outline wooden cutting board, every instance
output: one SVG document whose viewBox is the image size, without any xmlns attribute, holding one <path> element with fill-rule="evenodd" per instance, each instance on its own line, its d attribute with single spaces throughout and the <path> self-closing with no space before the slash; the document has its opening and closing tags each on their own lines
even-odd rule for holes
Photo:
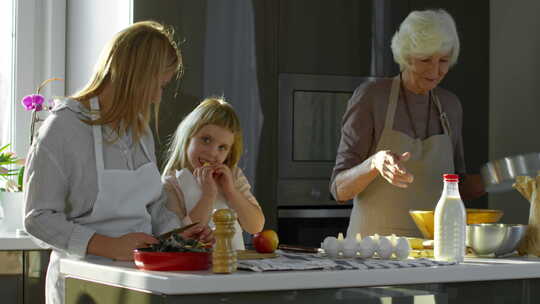
<svg viewBox="0 0 540 304">
<path fill-rule="evenodd" d="M 237 250 L 237 258 L 238 260 L 259 259 L 274 258 L 278 257 L 278 254 L 274 252 L 275 253 L 259 253 L 254 250 Z"/>
</svg>

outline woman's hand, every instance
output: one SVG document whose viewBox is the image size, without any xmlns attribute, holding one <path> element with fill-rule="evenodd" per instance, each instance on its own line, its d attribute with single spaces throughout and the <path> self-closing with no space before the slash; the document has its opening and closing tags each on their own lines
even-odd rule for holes
<svg viewBox="0 0 540 304">
<path fill-rule="evenodd" d="M 139 248 L 143 248 L 148 247 L 152 244 L 156 244 L 160 242 L 152 236 L 145 233 L 138 232 L 136 233 L 132 233 L 126 234 L 117 238 L 116 239 L 115 245 L 111 246 L 111 249 L 116 251 L 114 259 L 124 261 L 129 261 L 133 260 L 133 250 Z"/>
<path fill-rule="evenodd" d="M 194 169 L 194 175 L 196 179 L 201 186 L 201 189 L 204 196 L 208 197 L 211 201 L 215 200 L 217 196 L 218 190 L 217 184 L 214 176 L 215 166 L 208 165 L 210 166 L 205 166 Z"/>
<path fill-rule="evenodd" d="M 212 231 L 208 226 L 199 224 L 186 230 L 181 233 L 182 237 L 188 239 L 195 239 L 208 244 L 213 244 L 215 240 L 214 241 L 214 236 Z"/>
<path fill-rule="evenodd" d="M 225 195 L 229 194 L 236 190 L 231 170 L 230 169 L 227 165 L 221 164 L 216 166 L 215 167 L 215 171 L 214 177 L 215 175 L 216 180 L 221 187 Z"/>
<path fill-rule="evenodd" d="M 391 184 L 403 188 L 407 188 L 409 184 L 413 182 L 414 178 L 412 174 L 407 172 L 406 168 L 404 167 L 403 162 L 407 161 L 411 156 L 410 152 L 406 152 L 400 155 L 394 153 L 388 150 L 384 150 L 376 153 L 372 160 L 371 165 L 372 168 L 377 170 L 382 177 Z"/>
<path fill-rule="evenodd" d="M 138 232 L 136 233 L 129 233 L 116 238 L 98 234 L 94 234 L 90 240 L 87 247 L 87 253 L 89 254 L 101 256 L 122 261 L 133 261 L 133 250 L 139 248 L 145 248 L 152 244 L 155 244 L 159 242 L 157 239 L 150 235 L 144 233 Z"/>
</svg>

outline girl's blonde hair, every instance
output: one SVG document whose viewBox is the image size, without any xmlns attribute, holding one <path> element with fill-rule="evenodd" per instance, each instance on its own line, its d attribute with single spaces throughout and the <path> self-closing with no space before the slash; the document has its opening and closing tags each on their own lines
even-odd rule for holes
<svg viewBox="0 0 540 304">
<path fill-rule="evenodd" d="M 173 29 L 153 21 L 141 21 L 133 24 L 115 35 L 113 39 L 105 46 L 95 67 L 94 73 L 85 87 L 71 97 L 79 101 L 85 101 L 100 94 L 103 90 L 105 85 L 109 84 L 114 87 L 113 102 L 110 108 L 106 112 L 102 111 L 99 119 L 85 122 L 92 125 L 102 125 L 114 122 L 121 122 L 114 126 L 118 135 L 124 134 L 128 129 L 132 129 L 135 142 L 139 140 L 146 132 L 148 124 L 151 118 L 151 105 L 154 104 L 154 111 L 155 121 L 158 122 L 159 101 L 153 100 L 155 94 L 161 85 L 160 80 L 163 73 L 173 71 L 179 78 L 182 70 L 182 60 L 180 52 L 174 39 Z"/>
<path fill-rule="evenodd" d="M 243 139 L 239 119 L 231 105 L 222 98 L 207 98 L 200 103 L 191 113 L 187 115 L 179 125 L 169 145 L 167 152 L 167 161 L 163 170 L 163 176 L 174 174 L 174 171 L 189 167 L 189 162 L 187 152 L 191 139 L 205 126 L 210 124 L 219 126 L 227 129 L 234 134 L 234 141 L 231 147 L 229 154 L 224 162 L 231 169 L 237 165 L 240 159 L 243 148 Z"/>
</svg>

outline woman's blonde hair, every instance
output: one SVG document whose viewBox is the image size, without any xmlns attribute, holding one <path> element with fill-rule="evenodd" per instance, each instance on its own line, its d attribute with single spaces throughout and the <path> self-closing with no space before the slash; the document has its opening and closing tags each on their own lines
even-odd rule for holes
<svg viewBox="0 0 540 304">
<path fill-rule="evenodd" d="M 401 72 L 410 66 L 409 61 L 411 57 L 431 56 L 436 53 L 450 53 L 450 66 L 453 66 L 457 61 L 460 50 L 460 43 L 456 27 L 455 22 L 451 15 L 443 9 L 434 10 L 414 11 L 410 13 L 402 23 L 399 29 L 392 38 L 391 46 L 395 62 L 399 64 Z"/>
<path fill-rule="evenodd" d="M 174 39 L 173 29 L 153 21 L 141 21 L 133 24 L 115 35 L 113 39 L 105 46 L 95 67 L 94 73 L 85 87 L 71 97 L 79 101 L 85 101 L 100 94 L 103 90 L 105 85 L 110 84 L 113 88 L 113 102 L 110 108 L 105 112 L 101 111 L 99 119 L 86 122 L 92 125 L 102 125 L 114 122 L 121 122 L 114 125 L 118 135 L 124 134 L 128 129 L 132 129 L 134 140 L 137 141 L 146 133 L 148 124 L 151 118 L 151 105 L 154 104 L 154 115 L 157 123 L 159 108 L 159 101 L 153 100 L 157 91 L 161 85 L 160 80 L 163 74 L 167 72 L 174 72 L 179 78 L 182 70 L 182 60 L 180 52 Z"/>
<path fill-rule="evenodd" d="M 205 125 L 216 125 L 227 129 L 234 134 L 234 140 L 229 153 L 224 163 L 231 169 L 237 165 L 240 159 L 243 148 L 243 141 L 242 132 L 239 119 L 231 105 L 222 98 L 213 97 L 203 100 L 191 113 L 187 115 L 179 125 L 169 145 L 167 152 L 167 161 L 163 170 L 163 176 L 172 175 L 174 171 L 189 167 L 189 162 L 187 152 L 191 140 Z"/>
</svg>

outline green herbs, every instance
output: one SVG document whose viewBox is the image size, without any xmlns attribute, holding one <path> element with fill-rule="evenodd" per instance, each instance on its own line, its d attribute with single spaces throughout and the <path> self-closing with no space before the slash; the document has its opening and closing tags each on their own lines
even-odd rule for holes
<svg viewBox="0 0 540 304">
<path fill-rule="evenodd" d="M 160 252 L 209 252 L 211 248 L 210 248 L 205 244 L 196 240 L 190 239 L 185 239 L 179 234 L 173 234 L 164 240 L 160 240 L 160 243 L 151 245 L 151 251 Z"/>
<path fill-rule="evenodd" d="M 22 191 L 23 180 L 24 170 L 24 166 L 25 160 L 18 157 L 12 152 L 5 152 L 10 145 L 11 144 L 7 144 L 7 145 L 0 147 L 0 182 L 3 182 L 3 186 L 0 184 L 0 191 L 4 191 L 15 192 Z"/>
</svg>

